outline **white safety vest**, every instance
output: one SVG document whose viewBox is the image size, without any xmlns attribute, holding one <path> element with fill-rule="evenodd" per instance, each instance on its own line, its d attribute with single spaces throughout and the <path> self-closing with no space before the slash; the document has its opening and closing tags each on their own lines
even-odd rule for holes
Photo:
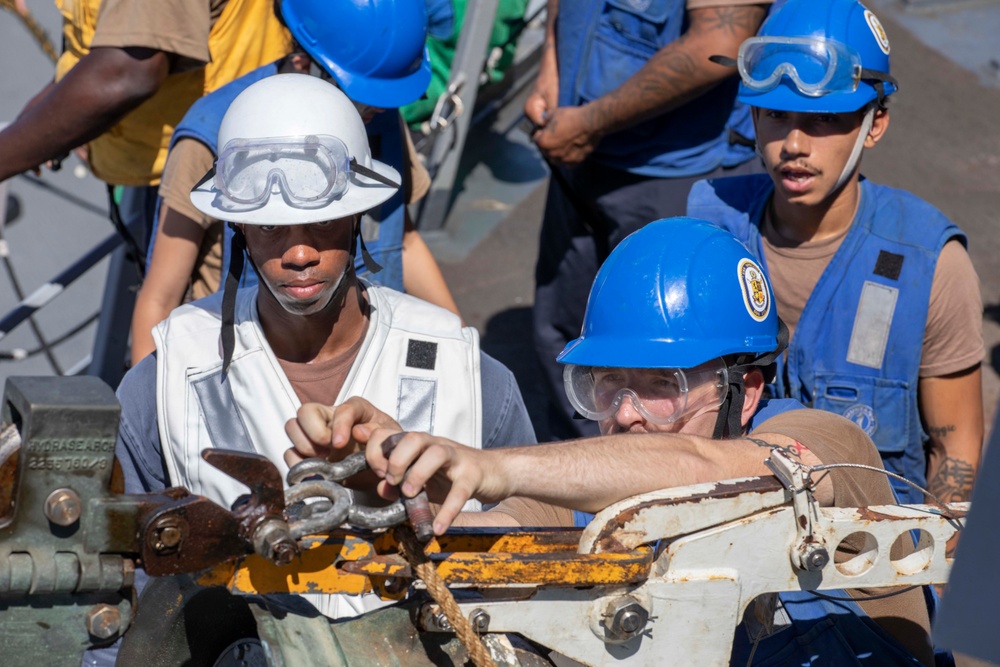
<svg viewBox="0 0 1000 667">
<path fill-rule="evenodd" d="M 282 454 L 291 446 L 283 427 L 301 405 L 263 333 L 257 310 L 257 288 L 239 290 L 235 310 L 235 346 L 227 377 L 223 380 L 221 344 L 221 293 L 178 308 L 153 330 L 157 351 L 157 415 L 162 448 L 171 482 L 228 507 L 248 489 L 201 459 L 201 450 L 214 447 L 260 453 L 273 461 L 284 478 L 288 470 Z M 390 289 L 365 283 L 371 316 L 365 339 L 338 395 L 337 402 L 360 395 L 397 420 L 405 430 L 424 431 L 480 448 L 482 418 L 479 339 L 475 329 L 464 327 L 453 313 Z M 323 614 L 336 618 L 351 615 L 379 606 L 375 596 L 309 596 Z M 465 509 L 480 509 L 478 502 Z"/>
</svg>

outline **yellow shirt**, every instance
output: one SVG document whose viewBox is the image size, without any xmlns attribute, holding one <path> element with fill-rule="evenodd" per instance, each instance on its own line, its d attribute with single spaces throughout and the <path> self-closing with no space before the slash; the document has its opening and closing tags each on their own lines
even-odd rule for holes
<svg viewBox="0 0 1000 667">
<path fill-rule="evenodd" d="M 197 22 L 181 6 L 197 2 L 206 21 L 210 20 L 209 0 L 101 0 L 55 0 L 63 17 L 64 51 L 57 64 L 56 81 L 60 79 L 95 46 L 133 46 L 168 51 L 177 55 L 179 62 L 194 63 L 195 67 L 172 71 L 156 94 L 121 119 L 115 126 L 89 144 L 90 166 L 96 176 L 111 184 L 134 186 L 157 185 L 162 174 L 172 132 L 193 102 L 202 96 L 260 66 L 278 59 L 291 50 L 291 37 L 274 15 L 272 0 L 231 0 L 224 2 L 220 13 L 208 30 L 208 62 L 202 65 L 197 62 L 204 59 L 191 35 L 181 35 L 171 40 L 171 27 L 180 30 L 193 23 L 192 35 L 199 34 Z M 118 22 L 115 30 L 105 31 L 105 22 Z M 163 21 L 164 16 L 174 17 L 172 21 Z"/>
</svg>

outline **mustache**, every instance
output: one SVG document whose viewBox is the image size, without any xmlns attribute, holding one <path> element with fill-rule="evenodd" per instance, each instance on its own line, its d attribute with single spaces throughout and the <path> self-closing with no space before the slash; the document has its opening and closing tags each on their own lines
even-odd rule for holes
<svg viewBox="0 0 1000 667">
<path fill-rule="evenodd" d="M 807 163 L 797 161 L 793 162 L 779 163 L 775 169 L 777 172 L 792 171 L 800 171 L 815 175 L 821 173 L 821 170 Z"/>
</svg>

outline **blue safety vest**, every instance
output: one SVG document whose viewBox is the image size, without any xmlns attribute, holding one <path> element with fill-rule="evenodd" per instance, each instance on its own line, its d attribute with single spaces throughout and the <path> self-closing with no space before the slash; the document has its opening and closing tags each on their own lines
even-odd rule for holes
<svg viewBox="0 0 1000 667">
<path fill-rule="evenodd" d="M 611 92 L 638 71 L 660 49 L 679 38 L 685 30 L 685 0 L 560 0 L 556 27 L 556 42 L 559 67 L 559 106 L 580 106 Z M 731 129 L 750 139 L 754 134 L 748 108 L 736 102 L 738 79 L 735 75 L 680 108 L 603 138 L 593 155 L 594 159 L 615 168 L 646 176 L 672 178 L 705 174 L 721 166 L 735 166 L 753 157 L 753 148 L 731 144 Z"/>
<path fill-rule="evenodd" d="M 926 434 L 921 425 L 917 399 L 918 375 L 931 288 L 937 259 L 944 244 L 953 237 L 966 244 L 966 236 L 937 209 L 909 193 L 862 180 L 860 203 L 855 220 L 808 299 L 784 359 L 779 364 L 774 395 L 795 398 L 812 407 L 840 414 L 857 423 L 873 439 L 887 469 L 917 484 L 926 486 Z M 766 265 L 759 226 L 774 186 L 767 174 L 702 181 L 693 186 L 688 202 L 688 215 L 709 220 L 731 231 Z M 890 480 L 901 503 L 923 503 L 923 495 L 907 484 Z"/>
<path fill-rule="evenodd" d="M 402 244 L 405 208 L 402 187 L 396 194 L 375 210 L 365 215 L 362 221 L 362 231 L 368 251 L 383 269 L 376 275 L 369 275 L 363 261 L 360 246 L 355 255 L 355 266 L 359 275 L 365 275 L 370 281 L 403 292 L 402 267 Z M 252 84 L 278 72 L 277 62 L 261 67 L 201 98 L 191 107 L 173 133 L 171 147 L 182 138 L 193 138 L 205 144 L 214 154 L 218 154 L 217 138 L 222 119 L 232 102 L 241 92 Z M 386 112 L 377 115 L 366 127 L 372 156 L 403 172 L 403 130 L 397 112 Z M 229 266 L 232 231 L 227 225 L 224 235 L 222 277 L 220 285 L 224 285 Z M 256 284 L 256 276 L 250 262 L 246 262 L 241 287 Z M 152 242 L 148 257 L 152 257 Z"/>
</svg>

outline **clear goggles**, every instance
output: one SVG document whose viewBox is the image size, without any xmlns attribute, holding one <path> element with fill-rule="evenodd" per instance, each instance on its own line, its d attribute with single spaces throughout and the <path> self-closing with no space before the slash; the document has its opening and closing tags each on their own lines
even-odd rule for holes
<svg viewBox="0 0 1000 667">
<path fill-rule="evenodd" d="M 700 410 L 721 405 L 728 392 L 728 371 L 722 359 L 691 369 L 641 369 L 567 365 L 564 370 L 565 391 L 573 407 L 585 418 L 600 421 L 615 415 L 624 400 L 628 397 L 635 408 L 644 419 L 656 425 L 666 425 L 677 421 Z"/>
<path fill-rule="evenodd" d="M 754 91 L 764 92 L 775 88 L 786 75 L 801 93 L 807 96 L 816 97 L 835 92 L 852 92 L 856 89 L 864 74 L 860 55 L 854 49 L 832 40 L 812 38 L 754 37 L 743 42 L 738 51 L 737 65 L 744 86 Z"/>
<path fill-rule="evenodd" d="M 350 185 L 349 174 L 354 172 L 395 188 L 400 185 L 359 164 L 350 155 L 344 142 L 333 136 L 309 135 L 305 136 L 256 139 L 233 139 L 224 146 L 216 162 L 214 180 L 215 188 L 234 203 L 249 206 L 261 205 L 274 193 L 282 193 L 291 205 L 301 208 L 310 208 L 324 206 L 345 193 Z"/>
</svg>

